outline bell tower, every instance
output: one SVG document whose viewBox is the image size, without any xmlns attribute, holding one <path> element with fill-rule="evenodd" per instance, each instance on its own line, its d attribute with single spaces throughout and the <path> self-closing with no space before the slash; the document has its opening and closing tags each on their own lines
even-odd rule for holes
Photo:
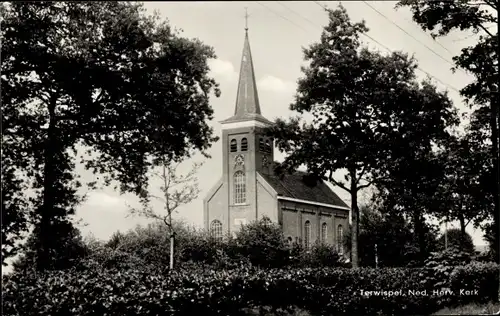
<svg viewBox="0 0 500 316">
<path fill-rule="evenodd" d="M 246 224 L 257 219 L 257 172 L 266 174 L 272 172 L 273 152 L 273 140 L 265 135 L 265 129 L 271 126 L 272 122 L 262 116 L 260 106 L 248 34 L 248 26 L 246 25 L 245 34 L 234 115 L 221 122 L 222 126 L 223 158 L 223 177 L 224 187 L 227 191 L 229 228 L 230 233 L 238 230 L 241 224 Z"/>
</svg>

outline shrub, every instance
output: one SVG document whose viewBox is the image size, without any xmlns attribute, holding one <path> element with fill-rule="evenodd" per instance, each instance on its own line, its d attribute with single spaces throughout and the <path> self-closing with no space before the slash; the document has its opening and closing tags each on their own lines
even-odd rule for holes
<svg viewBox="0 0 500 316">
<path fill-rule="evenodd" d="M 465 252 L 470 253 L 474 253 L 475 248 L 473 242 L 472 237 L 466 231 L 463 236 L 460 228 L 452 228 L 447 230 L 447 243 L 449 247 L 455 247 L 461 249 Z M 444 234 L 437 239 L 438 250 L 444 250 L 445 244 L 445 238 Z"/>
<path fill-rule="evenodd" d="M 335 247 L 327 244 L 318 243 L 314 244 L 307 252 L 300 243 L 293 243 L 289 251 L 290 266 L 307 268 L 306 267 L 316 268 L 321 267 L 349 267 L 350 265 L 343 256 L 339 255 L 336 250 Z"/>
<path fill-rule="evenodd" d="M 385 268 L 381 269 L 363 268 L 354 269 L 328 268 L 263 269 L 244 267 L 223 270 L 205 269 L 201 267 L 193 267 L 189 270 L 170 271 L 165 273 L 139 269 L 108 269 L 96 268 L 77 271 L 76 269 L 39 274 L 15 274 L 4 278 L 2 297 L 6 315 L 160 315 L 240 315 L 245 308 L 268 306 L 275 310 L 297 307 L 314 315 L 374 315 L 429 314 L 448 304 L 479 300 L 477 296 L 448 295 L 444 298 L 432 292 L 436 289 L 432 283 L 421 282 L 422 274 L 429 273 L 427 268 Z M 498 265 L 474 263 L 463 267 L 456 267 L 449 279 L 449 287 L 455 290 L 460 288 L 481 289 L 480 296 L 495 297 L 498 278 Z M 367 295 L 368 291 L 382 291 L 394 291 L 400 295 L 375 294 Z M 412 291 L 427 291 L 427 295 L 412 295 Z"/>
<path fill-rule="evenodd" d="M 244 265 L 251 265 L 266 268 L 281 268 L 289 266 L 299 267 L 340 266 L 346 266 L 344 260 L 335 251 L 334 247 L 320 244 L 313 246 L 310 252 L 306 252 L 300 244 L 294 243 L 291 247 L 285 240 L 281 228 L 266 217 L 242 227 L 235 237 L 227 235 L 222 241 L 215 240 L 205 231 L 190 229 L 180 224 L 176 227 L 176 238 L 174 259 L 176 267 L 199 266 L 210 266 L 216 269 L 222 269 L 235 268 Z M 163 269 L 167 269 L 170 249 L 167 231 L 162 223 L 141 227 L 125 233 L 116 232 L 104 246 L 114 250 L 113 256 L 129 254 L 132 258 L 139 258 L 143 261 Z"/>
<path fill-rule="evenodd" d="M 264 267 L 281 267 L 287 264 L 289 253 L 287 244 L 281 228 L 278 224 L 274 223 L 268 218 L 264 216 L 261 220 L 253 222 L 247 225 L 242 226 L 240 230 L 236 233 L 235 244 L 237 248 L 236 252 L 242 257 L 248 258 L 253 265 Z"/>
<path fill-rule="evenodd" d="M 89 250 L 84 242 L 80 232 L 71 222 L 59 222 L 53 230 L 55 235 L 53 239 L 55 243 L 49 253 L 49 266 L 45 268 L 51 270 L 59 270 L 70 269 L 79 263 L 87 255 Z M 36 270 L 37 250 L 40 246 L 38 236 L 38 226 L 31 234 L 22 248 L 22 252 L 18 259 L 13 262 L 13 270 L 19 272 L 23 271 L 26 272 Z"/>
<path fill-rule="evenodd" d="M 152 266 L 150 263 L 135 255 L 124 251 L 99 241 L 94 240 L 92 241 L 87 241 L 88 255 L 83 259 L 79 263 L 76 267 L 78 270 L 95 269 L 137 269 Z"/>
<path fill-rule="evenodd" d="M 496 301 L 498 297 L 499 271 L 498 265 L 494 263 L 490 263 L 472 262 L 472 263 L 464 266 L 460 266 L 455 269 L 450 276 L 450 286 L 453 291 L 460 294 L 460 290 L 464 291 L 462 297 L 461 303 L 479 302 L 482 303 L 490 301 Z"/>
</svg>

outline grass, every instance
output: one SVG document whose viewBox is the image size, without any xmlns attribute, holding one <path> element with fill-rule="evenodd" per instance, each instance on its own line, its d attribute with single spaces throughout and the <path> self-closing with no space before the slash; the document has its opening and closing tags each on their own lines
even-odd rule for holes
<svg viewBox="0 0 500 316">
<path fill-rule="evenodd" d="M 493 303 L 491 302 L 487 304 L 470 304 L 462 306 L 451 308 L 445 308 L 433 314 L 434 315 L 493 315 L 500 311 L 500 303 Z"/>
</svg>

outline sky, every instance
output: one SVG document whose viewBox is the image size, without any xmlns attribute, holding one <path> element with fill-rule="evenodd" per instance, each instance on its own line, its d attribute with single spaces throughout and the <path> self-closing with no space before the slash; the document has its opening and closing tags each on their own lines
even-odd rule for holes
<svg viewBox="0 0 500 316">
<path fill-rule="evenodd" d="M 248 21 L 250 43 L 258 87 L 262 114 L 269 119 L 289 117 L 292 113 L 288 108 L 293 99 L 297 80 L 301 75 L 300 67 L 304 64 L 302 49 L 319 40 L 322 29 L 328 22 L 327 13 L 314 1 L 302 2 L 268 1 L 262 2 L 146 2 L 145 6 L 150 14 L 156 9 L 161 17 L 169 20 L 171 25 L 182 30 L 182 37 L 197 38 L 214 48 L 218 59 L 210 60 L 211 75 L 219 82 L 222 94 L 219 98 L 212 97 L 211 104 L 215 112 L 215 118 L 211 123 L 217 136 L 221 134 L 220 121 L 234 114 L 239 66 L 243 47 L 246 6 L 250 15 Z M 381 50 L 399 50 L 415 55 L 422 70 L 418 73 L 424 78 L 427 73 L 435 77 L 434 82 L 440 89 L 449 89 L 449 95 L 460 111 L 467 111 L 457 91 L 473 79 L 462 71 L 454 73 L 450 70 L 453 56 L 458 54 L 463 47 L 473 44 L 476 38 L 469 33 L 455 32 L 446 37 L 434 40 L 411 21 L 411 15 L 408 9 L 393 9 L 396 2 L 388 1 L 343 1 L 343 5 L 353 21 L 365 20 L 370 30 L 367 34 L 373 39 L 361 38 L 370 48 Z M 100 239 L 108 239 L 116 230 L 125 231 L 149 222 L 143 218 L 129 215 L 128 208 L 138 206 L 137 198 L 132 195 L 122 195 L 111 187 L 90 191 L 82 190 L 81 194 L 87 194 L 87 199 L 78 209 L 76 218 L 84 236 L 90 235 Z M 193 162 L 204 162 L 197 175 L 201 192 L 199 197 L 191 203 L 180 208 L 175 217 L 195 226 L 202 227 L 203 219 L 203 198 L 222 174 L 222 148 L 220 141 L 213 145 L 209 152 L 213 158 L 206 160 L 197 157 L 183 164 L 180 171 L 187 172 Z M 92 181 L 97 177 L 78 165 L 77 173 L 81 174 L 83 180 Z M 475 244 L 484 244 L 482 233 L 471 228 L 467 230 L 473 237 Z M 333 190 L 349 205 L 350 196 L 339 188 Z M 150 185 L 153 192 L 159 193 L 160 179 L 153 179 Z M 330 8 L 336 8 L 340 2 L 317 2 Z M 284 158 L 276 149 L 275 156 L 278 161 Z M 361 200 L 366 200 L 368 193 L 361 193 Z M 153 206 L 161 211 L 162 205 L 157 203 Z M 447 227 L 458 227 L 455 222 Z"/>
</svg>

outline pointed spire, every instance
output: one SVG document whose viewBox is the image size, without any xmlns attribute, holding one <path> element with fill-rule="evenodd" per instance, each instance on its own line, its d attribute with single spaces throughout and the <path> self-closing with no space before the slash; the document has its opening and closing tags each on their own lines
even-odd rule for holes
<svg viewBox="0 0 500 316">
<path fill-rule="evenodd" d="M 222 122 L 225 123 L 237 121 L 256 120 L 266 123 L 271 123 L 267 119 L 262 116 L 261 113 L 253 63 L 250 47 L 248 33 L 248 12 L 245 12 L 245 36 L 241 62 L 237 95 L 234 116 Z"/>
<path fill-rule="evenodd" d="M 259 101 L 255 76 L 249 41 L 248 34 L 246 30 L 240 70 L 238 88 L 235 112 L 235 116 L 241 116 L 247 114 L 261 114 Z"/>
</svg>

